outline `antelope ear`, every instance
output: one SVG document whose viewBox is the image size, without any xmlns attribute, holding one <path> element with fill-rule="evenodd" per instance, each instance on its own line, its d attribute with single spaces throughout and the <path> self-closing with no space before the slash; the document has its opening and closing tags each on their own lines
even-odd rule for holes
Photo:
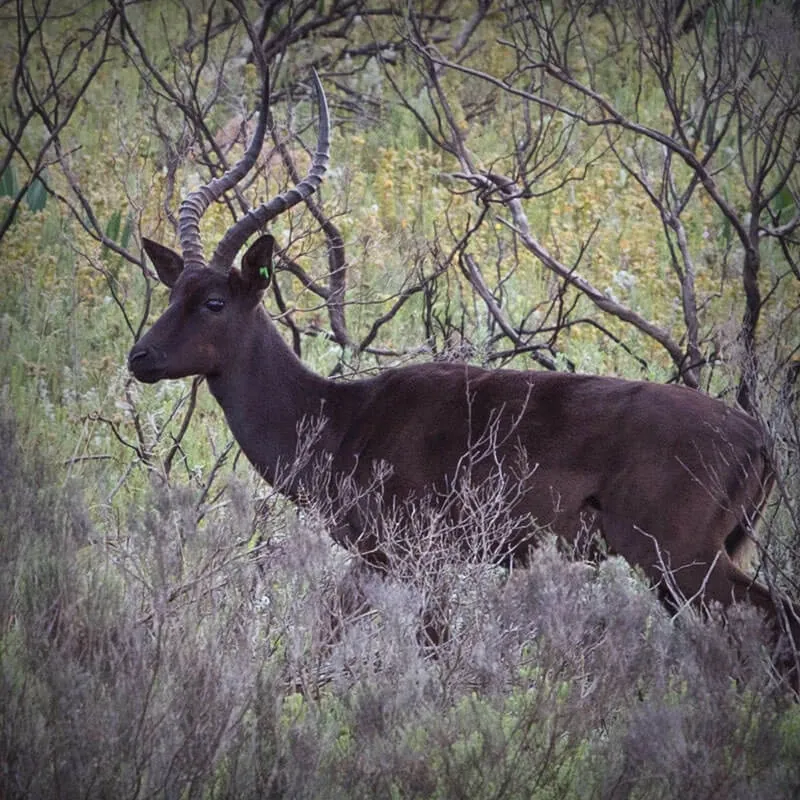
<svg viewBox="0 0 800 800">
<path fill-rule="evenodd" d="M 147 238 L 143 238 L 142 242 L 145 250 L 156 270 L 158 276 L 162 283 L 171 288 L 175 283 L 182 272 L 184 267 L 183 257 L 171 249 Z"/>
<path fill-rule="evenodd" d="M 242 259 L 241 271 L 245 286 L 251 291 L 262 292 L 268 288 L 272 277 L 272 256 L 274 245 L 274 239 L 271 235 L 267 234 L 258 238 L 248 249 Z"/>
</svg>

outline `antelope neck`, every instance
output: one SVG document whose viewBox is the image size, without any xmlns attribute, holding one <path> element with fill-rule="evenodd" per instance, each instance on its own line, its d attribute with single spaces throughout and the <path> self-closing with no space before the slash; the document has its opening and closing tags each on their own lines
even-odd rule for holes
<svg viewBox="0 0 800 800">
<path fill-rule="evenodd" d="M 314 373 L 304 366 L 281 337 L 263 309 L 257 316 L 257 323 L 244 340 L 236 344 L 235 354 L 220 372 L 208 378 L 209 388 L 224 412 L 230 428 L 246 456 L 267 481 L 274 486 L 279 480 L 282 493 L 292 495 L 302 477 L 301 470 L 287 486 L 283 481 L 295 465 L 299 441 L 298 428 L 304 419 L 309 421 L 325 412 L 326 402 L 337 389 L 336 383 Z"/>
</svg>

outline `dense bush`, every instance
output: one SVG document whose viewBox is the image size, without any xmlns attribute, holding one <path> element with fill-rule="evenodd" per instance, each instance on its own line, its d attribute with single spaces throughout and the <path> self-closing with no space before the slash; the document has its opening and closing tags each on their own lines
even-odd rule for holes
<svg viewBox="0 0 800 800">
<path fill-rule="evenodd" d="M 225 507 L 197 522 L 197 497 L 190 491 L 153 485 L 135 521 L 102 533 L 89 522 L 79 487 L 61 486 L 43 454 L 24 454 L 14 424 L 2 421 L 0 488 L 5 515 L 2 543 L 0 673 L 0 743 L 3 797 L 527 797 L 793 797 L 800 788 L 800 713 L 777 690 L 756 614 L 741 607 L 726 628 L 688 612 L 673 621 L 628 566 L 613 558 L 596 569 L 567 560 L 550 542 L 542 545 L 530 569 L 508 575 L 480 564 L 452 563 L 433 579 L 426 569 L 406 581 L 366 573 L 331 545 L 312 514 L 273 509 L 270 529 L 284 532 L 255 546 L 238 537 L 253 517 L 246 487 L 237 486 Z M 449 636 L 436 646 L 417 643 L 422 609 L 433 601 L 449 626 Z"/>
</svg>

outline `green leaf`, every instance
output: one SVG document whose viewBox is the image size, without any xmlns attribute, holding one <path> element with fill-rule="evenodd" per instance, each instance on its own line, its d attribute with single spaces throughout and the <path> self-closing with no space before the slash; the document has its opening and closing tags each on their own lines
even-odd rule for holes
<svg viewBox="0 0 800 800">
<path fill-rule="evenodd" d="M 106 227 L 105 234 L 108 238 L 117 243 L 119 237 L 121 222 L 121 212 L 118 208 L 112 215 Z"/>
<path fill-rule="evenodd" d="M 126 218 L 119 243 L 123 248 L 127 248 L 129 242 L 133 231 L 133 215 L 129 212 Z"/>
<path fill-rule="evenodd" d="M 118 209 L 112 213 L 105 229 L 105 236 L 113 242 L 118 242 L 121 224 L 121 211 Z M 111 265 L 113 262 L 113 254 L 109 247 L 103 245 L 101 252 L 101 258 Z"/>
<path fill-rule="evenodd" d="M 15 169 L 13 165 L 9 165 L 0 175 L 0 197 L 15 197 L 19 190 L 19 186 Z"/>
<path fill-rule="evenodd" d="M 44 209 L 47 201 L 47 193 L 43 182 L 38 178 L 34 178 L 26 192 L 25 199 L 30 210 L 34 212 L 38 212 Z"/>
<path fill-rule="evenodd" d="M 783 223 L 793 216 L 795 209 L 795 205 L 794 196 L 787 186 L 784 186 L 771 203 L 772 210 L 778 217 L 779 223 Z"/>
</svg>

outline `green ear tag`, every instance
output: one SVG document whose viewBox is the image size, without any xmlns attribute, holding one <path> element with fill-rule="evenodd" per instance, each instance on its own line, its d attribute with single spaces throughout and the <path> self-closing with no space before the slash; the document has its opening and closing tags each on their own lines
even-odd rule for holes
<svg viewBox="0 0 800 800">
<path fill-rule="evenodd" d="M 265 280 L 269 280 L 270 275 L 269 274 L 269 268 L 265 266 L 259 269 L 259 273 Z"/>
</svg>

